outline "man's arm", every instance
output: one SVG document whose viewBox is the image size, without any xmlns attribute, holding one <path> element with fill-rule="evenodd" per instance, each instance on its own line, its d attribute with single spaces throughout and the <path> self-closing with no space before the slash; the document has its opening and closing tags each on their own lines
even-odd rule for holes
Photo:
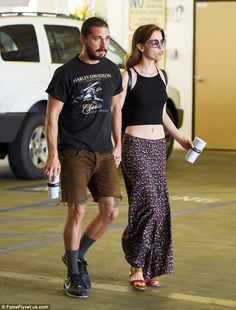
<svg viewBox="0 0 236 310">
<path fill-rule="evenodd" d="M 118 95 L 113 96 L 111 104 L 112 124 L 112 134 L 114 145 L 113 149 L 113 153 L 117 167 L 119 166 L 121 159 L 121 127 L 122 123 L 121 104 L 121 94 L 116 94 Z"/>
<path fill-rule="evenodd" d="M 59 174 L 61 169 L 59 160 L 58 155 L 57 143 L 58 137 L 58 121 L 60 113 L 63 107 L 64 103 L 60 101 L 49 95 L 48 100 L 46 113 L 45 120 L 46 135 L 48 148 L 48 157 L 44 170 L 45 176 L 48 181 L 52 181 L 56 178 L 54 177 Z"/>
</svg>

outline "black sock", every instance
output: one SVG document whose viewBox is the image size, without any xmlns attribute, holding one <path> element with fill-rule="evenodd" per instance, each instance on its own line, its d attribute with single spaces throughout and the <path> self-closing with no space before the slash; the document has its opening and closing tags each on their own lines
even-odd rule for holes
<svg viewBox="0 0 236 310">
<path fill-rule="evenodd" d="M 81 239 L 80 244 L 80 245 L 78 253 L 78 257 L 79 259 L 84 257 L 84 256 L 86 252 L 92 245 L 96 240 L 90 238 L 85 234 L 87 233 L 84 233 Z"/>
<path fill-rule="evenodd" d="M 77 259 L 78 257 L 78 250 L 72 251 L 66 250 L 65 253 L 67 257 L 68 274 L 68 276 L 69 276 L 73 274 L 79 274 Z"/>
</svg>

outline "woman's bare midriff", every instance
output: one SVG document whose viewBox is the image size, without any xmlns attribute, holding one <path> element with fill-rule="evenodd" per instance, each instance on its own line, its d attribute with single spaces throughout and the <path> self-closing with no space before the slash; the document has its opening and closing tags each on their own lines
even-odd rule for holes
<svg viewBox="0 0 236 310">
<path fill-rule="evenodd" d="M 165 134 L 164 129 L 162 125 L 136 125 L 134 126 L 128 126 L 125 131 L 125 133 L 136 137 L 148 139 L 161 139 L 165 137 Z"/>
</svg>

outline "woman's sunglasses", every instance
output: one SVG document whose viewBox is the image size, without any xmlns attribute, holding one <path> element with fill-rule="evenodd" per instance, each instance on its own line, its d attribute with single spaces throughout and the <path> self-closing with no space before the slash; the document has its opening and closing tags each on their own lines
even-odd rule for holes
<svg viewBox="0 0 236 310">
<path fill-rule="evenodd" d="M 154 48 L 158 48 L 160 46 L 164 47 L 166 45 L 166 41 L 165 39 L 161 39 L 160 42 L 158 39 L 155 39 L 147 41 L 147 43 L 152 44 L 150 45 Z"/>
</svg>

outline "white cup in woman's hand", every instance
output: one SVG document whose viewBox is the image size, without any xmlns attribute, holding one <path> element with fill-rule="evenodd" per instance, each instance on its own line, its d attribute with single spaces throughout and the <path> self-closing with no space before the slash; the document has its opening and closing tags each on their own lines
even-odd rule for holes
<svg viewBox="0 0 236 310">
<path fill-rule="evenodd" d="M 194 147 L 189 149 L 185 157 L 185 159 L 189 162 L 193 164 L 198 157 L 201 153 L 207 143 L 203 140 L 197 137 L 195 137 L 193 143 Z"/>
</svg>

